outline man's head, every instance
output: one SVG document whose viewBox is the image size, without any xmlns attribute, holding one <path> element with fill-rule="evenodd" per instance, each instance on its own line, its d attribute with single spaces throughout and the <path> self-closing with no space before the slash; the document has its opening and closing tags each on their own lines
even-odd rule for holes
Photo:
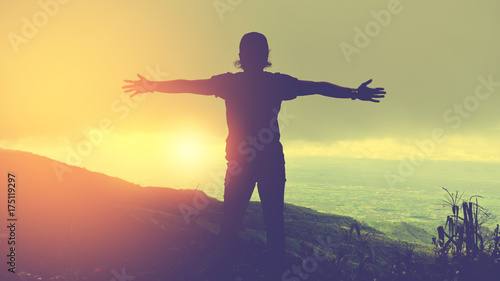
<svg viewBox="0 0 500 281">
<path fill-rule="evenodd" d="M 240 50 L 239 54 L 240 60 L 236 61 L 235 64 L 236 67 L 241 68 L 248 71 L 261 71 L 265 68 L 271 66 L 271 63 L 268 61 L 269 49 L 266 37 L 262 33 L 252 32 L 244 35 L 241 40 L 239 48 Z"/>
</svg>

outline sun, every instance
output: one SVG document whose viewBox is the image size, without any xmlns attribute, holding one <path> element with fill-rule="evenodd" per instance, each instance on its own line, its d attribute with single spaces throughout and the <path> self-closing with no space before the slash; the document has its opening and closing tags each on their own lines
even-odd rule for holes
<svg viewBox="0 0 500 281">
<path fill-rule="evenodd" d="M 205 134 L 200 130 L 198 131 L 184 131 L 172 133 L 166 136 L 163 144 L 165 160 L 165 165 L 169 167 L 170 173 L 174 173 L 178 176 L 187 176 L 191 177 L 195 174 L 209 172 L 213 163 L 213 159 L 220 155 L 220 150 L 219 146 L 214 147 L 209 135 Z"/>
<path fill-rule="evenodd" d="M 199 143 L 195 141 L 191 140 L 182 140 L 177 143 L 175 147 L 177 151 L 176 150 L 177 157 L 182 163 L 189 164 L 194 164 L 201 161 L 202 159 L 201 155 L 202 153 L 202 145 Z"/>
</svg>

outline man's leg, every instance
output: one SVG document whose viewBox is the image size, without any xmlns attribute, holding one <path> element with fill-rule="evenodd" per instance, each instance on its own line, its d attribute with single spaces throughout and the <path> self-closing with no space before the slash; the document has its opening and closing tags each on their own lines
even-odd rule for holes
<svg viewBox="0 0 500 281">
<path fill-rule="evenodd" d="M 251 168 L 245 167 L 239 174 L 235 175 L 226 174 L 223 208 L 224 208 L 223 217 L 223 221 L 221 227 L 221 235 L 228 239 L 233 237 L 236 238 L 243 222 L 244 216 L 256 183 L 254 173 Z"/>
<path fill-rule="evenodd" d="M 268 274 L 272 280 L 280 278 L 283 272 L 285 263 L 285 241 L 284 218 L 283 214 L 284 206 L 285 172 L 283 163 L 267 170 L 265 176 L 259 180 L 258 189 L 263 211 L 264 221 L 266 227 L 267 237 L 267 247 L 268 251 L 267 268 Z"/>
<path fill-rule="evenodd" d="M 218 271 L 216 275 L 221 278 L 227 277 L 231 270 L 231 264 L 235 259 L 237 244 L 238 232 L 241 227 L 247 207 L 256 183 L 252 170 L 246 167 L 237 175 L 231 175 L 227 171 L 226 175 L 224 196 L 223 209 L 223 219 L 219 236 L 219 241 L 216 247 L 219 251 L 214 262 L 214 269 Z"/>
</svg>

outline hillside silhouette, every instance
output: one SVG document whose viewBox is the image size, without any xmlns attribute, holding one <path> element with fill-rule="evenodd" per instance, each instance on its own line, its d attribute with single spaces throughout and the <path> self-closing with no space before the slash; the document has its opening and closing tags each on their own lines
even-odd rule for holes
<svg viewBox="0 0 500 281">
<path fill-rule="evenodd" d="M 209 203 L 187 224 L 178 206 L 192 206 L 195 194 L 206 196 L 201 191 L 172 189 L 163 187 L 142 187 L 117 178 L 71 166 L 72 171 L 65 174 L 60 182 L 53 170 L 53 164 L 64 165 L 51 159 L 26 152 L 0 149 L 0 172 L 5 175 L 9 172 L 15 173 L 18 182 L 16 208 L 18 222 L 16 254 L 19 258 L 16 279 L 10 273 L 7 280 L 26 280 L 30 277 L 54 278 L 58 280 L 110 280 L 115 277 L 114 273 L 126 272 L 127 276 L 135 276 L 135 280 L 205 280 L 203 273 L 210 261 L 211 254 L 215 251 L 214 242 L 222 217 L 222 202 L 208 197 Z M 311 209 L 285 204 L 285 214 L 287 241 L 287 263 L 301 265 L 302 259 L 312 256 L 315 248 L 320 248 L 319 240 L 331 240 L 342 245 L 335 254 L 326 254 L 330 258 L 312 274 L 317 275 L 310 280 L 328 280 L 335 272 L 330 264 L 339 265 L 341 255 L 346 255 L 354 251 L 351 245 L 363 247 L 362 258 L 366 256 L 374 264 L 385 266 L 391 264 L 390 259 L 397 259 L 405 245 L 389 239 L 383 233 L 360 223 L 351 217 L 319 213 Z M 251 202 L 246 214 L 244 225 L 245 230 L 240 236 L 240 259 L 234 269 L 246 280 L 260 280 L 263 266 L 260 257 L 265 248 L 265 229 L 259 202 Z M 1 192 L 1 208 L 6 210 L 6 192 Z M 5 266 L 5 254 L 1 261 Z M 7 269 L 1 268 L 4 275 Z M 2 221 L 6 214 L 2 212 Z"/>
</svg>

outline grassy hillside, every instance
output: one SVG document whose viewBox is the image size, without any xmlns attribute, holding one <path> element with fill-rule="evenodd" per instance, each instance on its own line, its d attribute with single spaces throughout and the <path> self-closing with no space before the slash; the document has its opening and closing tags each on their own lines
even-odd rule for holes
<svg viewBox="0 0 500 281">
<path fill-rule="evenodd" d="M 222 202 L 208 197 L 200 191 L 138 186 L 122 180 L 76 167 L 66 167 L 70 170 L 58 178 L 54 170 L 55 166 L 61 168 L 63 164 L 47 158 L 23 152 L 0 149 L 0 175 L 15 174 L 18 183 L 16 209 L 18 220 L 16 252 L 16 274 L 7 272 L 6 243 L 1 241 L 2 258 L 1 263 L 2 280 L 118 280 L 130 277 L 136 280 L 205 280 L 204 271 L 218 252 L 214 244 L 222 216 Z M 397 233 L 386 234 L 376 229 L 359 223 L 350 217 L 320 213 L 307 208 L 286 204 L 285 213 L 287 240 L 287 261 L 289 266 L 298 265 L 308 269 L 308 280 L 398 280 L 411 273 L 413 277 L 431 280 L 428 269 L 432 261 L 431 246 L 413 245 L 392 239 Z M 239 246 L 239 259 L 235 261 L 234 270 L 241 280 L 262 280 L 262 257 L 265 247 L 265 235 L 260 203 L 252 201 L 247 212 Z M 402 224 L 397 228 L 407 234 L 410 241 L 421 241 L 422 231 L 412 225 Z M 6 210 L 6 192 L 1 192 L 0 209 Z M 438 272 L 434 280 L 443 280 L 444 272 Z M 2 221 L 6 220 L 6 212 L 2 212 Z M 335 247 L 324 248 L 327 242 Z M 315 256 L 323 256 L 325 260 L 318 260 Z M 193 212 L 188 217 L 185 212 Z M 304 259 L 310 263 L 303 265 Z"/>
</svg>

